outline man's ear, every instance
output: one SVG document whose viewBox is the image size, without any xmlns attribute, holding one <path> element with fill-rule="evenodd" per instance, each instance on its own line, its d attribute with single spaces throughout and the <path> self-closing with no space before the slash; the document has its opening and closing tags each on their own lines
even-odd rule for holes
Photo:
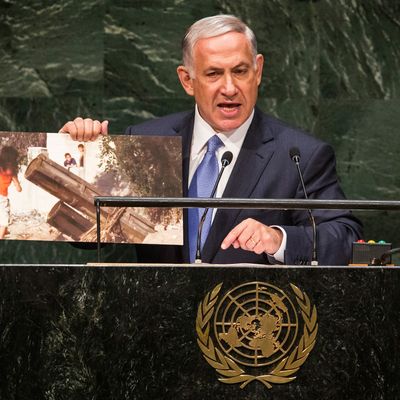
<svg viewBox="0 0 400 400">
<path fill-rule="evenodd" d="M 194 96 L 193 83 L 192 79 L 190 76 L 188 69 L 184 66 L 180 65 L 177 69 L 177 73 L 182 86 L 187 94 L 191 96 Z"/>
<path fill-rule="evenodd" d="M 257 54 L 256 59 L 256 68 L 257 80 L 257 84 L 260 85 L 262 78 L 263 67 L 264 63 L 264 59 L 263 55 L 259 54 Z"/>
</svg>

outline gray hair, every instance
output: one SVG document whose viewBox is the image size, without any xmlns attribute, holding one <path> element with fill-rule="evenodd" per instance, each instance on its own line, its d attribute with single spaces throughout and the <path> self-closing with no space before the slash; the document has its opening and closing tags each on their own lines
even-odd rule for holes
<svg viewBox="0 0 400 400">
<path fill-rule="evenodd" d="M 218 36 L 230 32 L 236 32 L 245 34 L 251 46 L 254 62 L 254 66 L 256 63 L 257 47 L 257 43 L 255 35 L 251 29 L 243 22 L 238 18 L 232 15 L 226 15 L 222 14 L 204 18 L 199 20 L 189 27 L 182 41 L 183 64 L 188 69 L 191 76 L 193 72 L 193 49 L 198 40 Z"/>
</svg>

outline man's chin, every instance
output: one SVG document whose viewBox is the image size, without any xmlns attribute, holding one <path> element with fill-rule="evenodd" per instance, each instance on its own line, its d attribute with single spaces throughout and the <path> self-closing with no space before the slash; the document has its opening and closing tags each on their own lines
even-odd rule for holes
<svg viewBox="0 0 400 400">
<path fill-rule="evenodd" d="M 244 122 L 245 121 L 234 121 L 228 120 L 230 121 L 226 121 L 220 122 L 216 128 L 213 128 L 218 132 L 230 132 L 235 130 L 241 126 Z"/>
<path fill-rule="evenodd" d="M 208 122 L 213 128 L 215 130 L 219 132 L 224 132 L 233 130 L 238 128 L 238 127 L 244 123 L 245 119 L 238 115 L 230 117 L 218 115 L 217 117 L 213 119 L 212 123 Z"/>
</svg>

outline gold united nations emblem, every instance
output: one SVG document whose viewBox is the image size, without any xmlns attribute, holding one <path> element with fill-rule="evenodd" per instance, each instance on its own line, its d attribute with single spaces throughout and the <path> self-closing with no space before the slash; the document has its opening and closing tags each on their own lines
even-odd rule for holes
<svg viewBox="0 0 400 400">
<path fill-rule="evenodd" d="M 241 388 L 254 381 L 259 381 L 269 388 L 274 384 L 288 383 L 296 378 L 295 374 L 303 364 L 315 345 L 318 327 L 316 306 L 312 306 L 307 295 L 292 283 L 290 295 L 270 283 L 256 281 L 242 284 L 221 295 L 222 283 L 209 292 L 199 305 L 196 322 L 197 342 L 206 360 L 216 371 L 221 382 L 228 384 L 240 384 Z"/>
</svg>

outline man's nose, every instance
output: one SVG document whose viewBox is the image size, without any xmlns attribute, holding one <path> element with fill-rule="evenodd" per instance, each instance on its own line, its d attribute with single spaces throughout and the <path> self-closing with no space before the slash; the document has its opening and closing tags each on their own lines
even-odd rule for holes
<svg viewBox="0 0 400 400">
<path fill-rule="evenodd" d="M 230 97 L 235 95 L 237 92 L 237 88 L 234 80 L 232 76 L 228 74 L 224 76 L 224 79 L 222 89 L 222 93 L 225 95 Z"/>
</svg>

